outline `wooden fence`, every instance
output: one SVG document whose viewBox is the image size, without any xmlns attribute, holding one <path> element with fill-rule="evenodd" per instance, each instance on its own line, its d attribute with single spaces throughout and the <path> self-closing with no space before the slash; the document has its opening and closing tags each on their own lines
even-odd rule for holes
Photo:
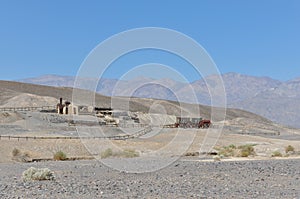
<svg viewBox="0 0 300 199">
<path fill-rule="evenodd" d="M 260 136 L 258 135 L 273 136 L 279 136 L 280 134 L 280 132 L 236 132 L 232 134 L 248 135 L 252 135 L 253 136 L 257 135 Z"/>
<path fill-rule="evenodd" d="M 56 106 L 43 106 L 39 107 L 0 107 L 0 111 L 4 112 L 5 111 L 27 111 L 42 110 L 51 110 L 56 109 Z"/>
<path fill-rule="evenodd" d="M 74 139 L 72 140 L 85 139 L 102 139 L 117 140 L 121 140 L 132 139 L 137 138 L 148 133 L 152 131 L 152 127 L 148 126 L 147 127 L 133 134 L 120 135 L 112 136 L 106 136 L 108 137 L 100 136 L 87 137 L 73 136 L 24 136 L 6 135 L 0 135 L 0 140 L 5 139 L 11 140 L 12 139 L 17 139 L 18 141 L 22 139 L 23 140 L 56 140 L 60 139 L 67 140 Z"/>
</svg>

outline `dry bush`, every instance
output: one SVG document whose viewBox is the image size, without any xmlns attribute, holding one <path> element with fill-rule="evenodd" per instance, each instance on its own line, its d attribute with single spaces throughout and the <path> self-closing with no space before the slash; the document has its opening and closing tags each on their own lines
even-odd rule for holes
<svg viewBox="0 0 300 199">
<path fill-rule="evenodd" d="M 30 168 L 24 171 L 22 175 L 22 179 L 25 181 L 31 181 L 38 180 L 36 181 L 47 180 L 53 180 L 55 179 L 54 174 L 50 169 L 46 168 L 39 169 L 32 167 L 30 167 Z"/>
<path fill-rule="evenodd" d="M 219 150 L 218 155 L 221 156 L 228 157 L 232 157 L 235 156 L 236 148 L 236 146 L 232 144 L 231 145 L 222 147 L 221 148 L 217 148 L 218 152 Z"/>
<path fill-rule="evenodd" d="M 12 152 L 12 160 L 19 162 L 31 162 L 32 160 L 29 153 L 27 152 L 23 152 L 20 150 L 16 148 L 14 148 Z"/>
<path fill-rule="evenodd" d="M 253 145 L 245 144 L 247 145 L 243 145 L 238 147 L 239 151 L 239 152 L 238 156 L 241 157 L 247 157 L 251 155 L 255 155 L 255 153 Z"/>
<path fill-rule="evenodd" d="M 294 147 L 290 145 L 289 145 L 285 148 L 285 152 L 288 153 L 294 153 L 295 151 Z"/>
<path fill-rule="evenodd" d="M 56 152 L 53 156 L 53 159 L 57 161 L 60 161 L 67 160 L 67 157 L 65 153 L 61 151 Z"/>
<path fill-rule="evenodd" d="M 235 145 L 231 144 L 232 145 L 222 147 L 220 148 L 215 148 L 219 151 L 218 154 L 219 156 L 226 157 L 247 157 L 251 155 L 255 155 L 254 147 L 253 146 L 255 145 L 251 145 L 249 144 L 243 145 L 236 147 Z"/>
<path fill-rule="evenodd" d="M 282 153 L 278 151 L 274 151 L 272 154 L 272 157 L 282 157 Z"/>
<path fill-rule="evenodd" d="M 126 149 L 121 153 L 121 157 L 130 158 L 138 157 L 139 155 L 139 153 L 132 149 Z"/>
<path fill-rule="evenodd" d="M 14 148 L 12 152 L 13 157 L 15 157 L 21 154 L 21 151 L 19 149 L 15 148 Z"/>
<path fill-rule="evenodd" d="M 122 151 L 114 152 L 113 152 L 111 148 L 106 149 L 104 152 L 103 151 L 100 155 L 102 159 L 112 157 L 123 157 L 128 158 L 139 157 L 139 153 L 137 152 L 133 149 L 126 149 Z"/>
<path fill-rule="evenodd" d="M 107 158 L 113 156 L 113 152 L 111 148 L 106 149 L 104 152 L 101 153 L 101 158 L 104 158 L 102 159 Z"/>
</svg>

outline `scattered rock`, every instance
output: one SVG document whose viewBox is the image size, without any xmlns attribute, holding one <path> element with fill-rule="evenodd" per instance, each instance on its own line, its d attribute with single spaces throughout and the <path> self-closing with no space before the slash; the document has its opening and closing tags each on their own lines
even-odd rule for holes
<svg viewBox="0 0 300 199">
<path fill-rule="evenodd" d="M 58 162 L 30 163 L 33 167 L 29 169 L 23 174 L 28 181 L 13 180 L 16 173 L 20 173 L 24 168 L 24 164 L 0 164 L 0 198 L 97 198 L 101 197 L 106 198 L 140 198 L 141 196 L 147 198 L 158 198 L 162 196 L 165 198 L 185 198 L 189 197 L 200 198 L 204 196 L 208 198 L 283 198 L 297 198 L 300 194 L 299 185 L 300 187 L 299 173 L 300 159 L 293 160 L 244 161 L 232 162 L 210 162 L 188 161 L 180 161 L 170 166 L 152 173 L 144 173 L 134 174 L 121 172 L 102 166 L 101 163 L 95 164 L 95 161 L 75 161 L 70 164 L 69 162 Z M 48 169 L 36 169 L 46 165 L 53 170 L 57 171 L 54 182 L 54 174 Z M 42 182 L 41 179 L 47 179 Z"/>
</svg>

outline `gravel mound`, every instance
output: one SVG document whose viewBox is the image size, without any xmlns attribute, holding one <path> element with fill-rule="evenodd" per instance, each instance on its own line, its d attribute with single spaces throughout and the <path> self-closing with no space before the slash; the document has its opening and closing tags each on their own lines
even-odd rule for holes
<svg viewBox="0 0 300 199">
<path fill-rule="evenodd" d="M 16 121 L 21 120 L 23 119 L 21 115 L 19 113 L 15 112 L 0 112 L 0 124 L 7 123 L 11 123 Z"/>
<path fill-rule="evenodd" d="M 35 94 L 22 93 L 22 94 L 15 96 L 8 100 L 6 104 L 2 105 L 2 107 L 34 107 L 49 106 L 53 106 L 57 104 L 58 102 L 58 100 L 57 99 L 53 97 L 43 96 L 33 95 Z"/>
</svg>

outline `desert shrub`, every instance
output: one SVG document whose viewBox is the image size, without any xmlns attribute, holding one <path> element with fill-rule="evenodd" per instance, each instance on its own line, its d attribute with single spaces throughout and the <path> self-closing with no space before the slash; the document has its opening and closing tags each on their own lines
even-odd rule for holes
<svg viewBox="0 0 300 199">
<path fill-rule="evenodd" d="M 14 148 L 12 152 L 13 157 L 15 157 L 21 154 L 21 151 L 19 149 L 15 148 Z"/>
<path fill-rule="evenodd" d="M 289 145 L 285 148 L 285 152 L 287 153 L 291 152 L 295 152 L 295 150 L 293 146 Z"/>
<path fill-rule="evenodd" d="M 111 148 L 106 149 L 104 152 L 101 153 L 101 158 L 107 158 L 113 156 L 113 152 Z"/>
<path fill-rule="evenodd" d="M 248 157 L 250 155 L 255 155 L 255 153 L 253 145 L 247 144 L 246 145 L 242 145 L 238 147 L 239 151 L 239 152 L 238 156 L 243 157 Z"/>
<path fill-rule="evenodd" d="M 14 148 L 12 152 L 12 160 L 19 162 L 31 162 L 32 160 L 29 153 L 27 152 L 23 152 L 20 150 L 16 148 Z"/>
<path fill-rule="evenodd" d="M 57 161 L 62 160 L 66 160 L 67 158 L 66 154 L 62 151 L 60 151 L 56 152 L 53 156 L 53 159 Z"/>
<path fill-rule="evenodd" d="M 140 154 L 133 149 L 126 149 L 123 151 L 113 152 L 112 149 L 109 148 L 107 149 L 103 152 L 100 154 L 102 159 L 110 157 L 122 157 L 129 158 L 138 157 L 139 155 Z"/>
<path fill-rule="evenodd" d="M 282 157 L 282 156 L 281 152 L 277 151 L 275 151 L 272 153 L 272 157 Z"/>
<path fill-rule="evenodd" d="M 53 180 L 55 179 L 54 174 L 50 169 L 46 168 L 39 169 L 32 167 L 30 167 L 30 168 L 24 171 L 22 175 L 22 179 L 25 181 L 30 181 L 39 180 L 37 181 L 46 180 Z"/>
<path fill-rule="evenodd" d="M 139 155 L 139 153 L 132 149 L 125 149 L 123 152 L 122 157 L 131 158 L 140 156 Z"/>
<path fill-rule="evenodd" d="M 248 157 L 250 155 L 249 151 L 243 150 L 242 150 L 239 155 L 241 157 Z"/>
<path fill-rule="evenodd" d="M 235 145 L 231 144 L 232 145 L 221 147 L 216 149 L 220 152 L 218 152 L 218 155 L 222 157 L 235 157 L 233 156 L 242 157 L 248 157 L 250 155 L 255 155 L 254 147 L 253 146 L 255 145 L 251 145 L 249 144 L 243 145 L 236 147 Z"/>
<path fill-rule="evenodd" d="M 234 156 L 235 154 L 235 152 L 236 146 L 232 144 L 228 146 L 224 146 L 224 147 L 217 149 L 219 150 L 218 155 L 220 155 L 226 157 Z"/>
</svg>

